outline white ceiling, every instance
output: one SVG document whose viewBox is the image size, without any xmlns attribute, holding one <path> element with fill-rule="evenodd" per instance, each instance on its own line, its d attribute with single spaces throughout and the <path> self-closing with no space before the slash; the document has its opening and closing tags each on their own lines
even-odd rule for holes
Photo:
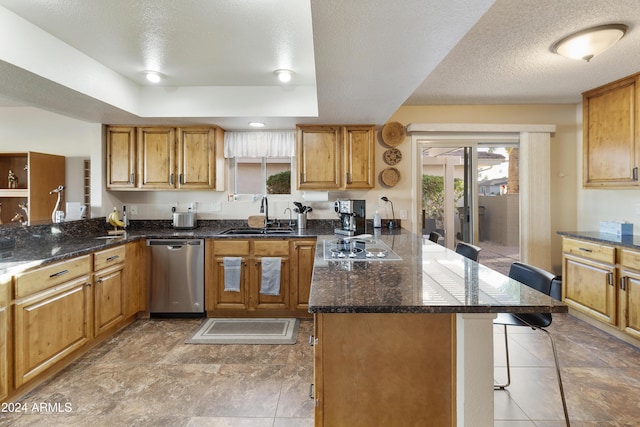
<svg viewBox="0 0 640 427">
<path fill-rule="evenodd" d="M 293 128 L 296 123 L 384 123 L 403 104 L 579 103 L 581 92 L 640 70 L 639 0 L 474 0 L 473 4 L 467 0 L 223 0 L 136 0 L 0 0 L 0 106 L 29 105 L 90 122 L 116 124 L 197 123 L 217 124 L 228 130 L 248 128 L 248 121 L 264 121 L 269 129 Z M 565 59 L 551 53 L 548 48 L 558 39 L 585 27 L 614 22 L 626 23 L 631 29 L 617 45 L 588 63 Z M 146 69 L 160 70 L 166 77 L 158 87 L 145 82 L 141 71 Z M 279 67 L 295 70 L 294 78 L 287 86 L 278 82 L 272 72 Z"/>
</svg>

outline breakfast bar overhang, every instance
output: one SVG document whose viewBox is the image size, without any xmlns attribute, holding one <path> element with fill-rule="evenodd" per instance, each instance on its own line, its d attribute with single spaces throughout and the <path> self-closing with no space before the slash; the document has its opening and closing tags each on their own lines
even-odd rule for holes
<svg viewBox="0 0 640 427">
<path fill-rule="evenodd" d="M 568 312 L 565 305 L 516 281 L 417 235 L 398 230 L 388 235 L 376 236 L 402 258 L 396 261 L 369 261 L 327 260 L 322 255 L 323 241 L 333 236 L 319 236 L 310 295 L 309 311 L 314 313 L 314 383 L 312 396 L 315 400 L 315 424 L 327 426 L 416 425 L 493 426 L 493 320 L 497 313 L 553 313 Z"/>
</svg>

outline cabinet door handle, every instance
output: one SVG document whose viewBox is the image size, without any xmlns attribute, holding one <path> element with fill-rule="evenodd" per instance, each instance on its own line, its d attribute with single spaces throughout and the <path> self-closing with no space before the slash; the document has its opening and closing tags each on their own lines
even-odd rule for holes
<svg viewBox="0 0 640 427">
<path fill-rule="evenodd" d="M 52 278 L 60 276 L 65 274 L 69 272 L 68 271 L 67 269 L 60 271 L 56 273 L 50 275 L 49 277 Z"/>
<path fill-rule="evenodd" d="M 634 181 L 638 181 L 638 167 L 634 167 L 633 170 L 633 179 Z"/>
<path fill-rule="evenodd" d="M 95 281 L 98 283 L 102 283 L 103 281 L 103 279 L 101 278 L 99 278 Z"/>
<path fill-rule="evenodd" d="M 182 172 L 180 175 L 179 173 L 179 183 L 180 185 L 184 184 L 183 176 Z"/>
<path fill-rule="evenodd" d="M 627 285 L 628 277 L 626 276 L 624 276 L 620 278 L 620 288 L 622 291 L 626 291 L 627 289 Z"/>
<path fill-rule="evenodd" d="M 105 260 L 108 262 L 115 260 L 119 258 L 119 255 L 115 255 L 110 257 L 109 257 Z"/>
<path fill-rule="evenodd" d="M 347 184 L 351 184 L 352 182 L 351 178 L 351 174 L 350 173 L 346 173 L 346 180 Z"/>
<path fill-rule="evenodd" d="M 169 181 L 170 185 L 173 185 L 174 183 L 174 175 L 172 172 L 170 175 L 170 179 Z"/>
<path fill-rule="evenodd" d="M 135 177 L 133 171 L 130 175 L 130 179 L 129 183 L 132 184 L 134 184 L 134 179 Z"/>
<path fill-rule="evenodd" d="M 306 181 L 306 174 L 302 173 L 300 173 L 300 181 L 301 183 L 305 183 Z"/>
<path fill-rule="evenodd" d="M 309 393 L 309 398 L 312 399 L 314 398 L 314 384 L 312 383 L 310 384 Z"/>
<path fill-rule="evenodd" d="M 590 249 L 588 249 L 586 248 L 580 247 L 579 249 L 580 251 L 589 252 L 589 253 L 594 252 Z"/>
<path fill-rule="evenodd" d="M 614 272 L 610 272 L 608 273 L 607 274 L 607 281 L 610 286 L 614 286 L 613 273 Z"/>
<path fill-rule="evenodd" d="M 311 335 L 309 337 L 309 345 L 312 346 L 314 345 L 314 337 L 315 336 Z"/>
</svg>

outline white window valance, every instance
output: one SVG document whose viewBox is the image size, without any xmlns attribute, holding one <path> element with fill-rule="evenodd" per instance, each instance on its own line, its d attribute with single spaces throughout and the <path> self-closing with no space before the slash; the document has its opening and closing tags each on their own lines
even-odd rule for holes
<svg viewBox="0 0 640 427">
<path fill-rule="evenodd" d="M 225 132 L 224 139 L 224 158 L 241 157 L 291 157 L 295 156 L 295 131 L 265 131 Z"/>
</svg>

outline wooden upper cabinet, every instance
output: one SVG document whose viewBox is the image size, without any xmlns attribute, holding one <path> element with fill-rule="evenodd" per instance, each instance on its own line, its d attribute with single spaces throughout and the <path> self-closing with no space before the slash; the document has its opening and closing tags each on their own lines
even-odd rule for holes
<svg viewBox="0 0 640 427">
<path fill-rule="evenodd" d="M 297 161 L 298 173 L 297 188 L 301 190 L 330 190 L 374 188 L 374 178 L 374 143 L 375 127 L 371 125 L 338 126 L 334 125 L 298 125 L 297 130 Z"/>
<path fill-rule="evenodd" d="M 345 189 L 364 189 L 375 188 L 374 176 L 375 134 L 375 130 L 373 126 L 349 126 L 344 128 L 343 132 L 343 136 L 345 167 Z"/>
<path fill-rule="evenodd" d="M 215 141 L 215 129 L 207 127 L 202 128 L 184 128 L 178 129 L 178 179 L 177 184 L 178 188 L 189 189 L 208 189 L 215 188 L 216 184 Z"/>
<path fill-rule="evenodd" d="M 602 187 L 609 186 L 613 187 L 638 186 L 638 167 L 640 143 L 640 131 L 637 124 L 639 115 L 640 97 L 638 90 L 640 78 L 637 74 L 583 93 L 583 183 L 585 187 Z"/>
<path fill-rule="evenodd" d="M 138 128 L 138 146 L 140 178 L 139 188 L 164 189 L 171 189 L 175 188 L 177 178 L 175 173 L 176 151 L 176 128 L 155 127 L 151 128 Z"/>
<path fill-rule="evenodd" d="M 115 190 L 137 190 L 212 189 L 220 191 L 224 190 L 224 163 L 223 152 L 224 130 L 214 126 L 188 127 L 183 128 L 167 127 L 142 127 L 108 126 L 106 134 L 107 158 L 107 188 Z"/>
<path fill-rule="evenodd" d="M 297 126 L 297 149 L 298 189 L 339 189 L 341 185 L 342 143 L 340 137 L 340 126 Z"/>
<path fill-rule="evenodd" d="M 136 142 L 136 129 L 133 127 L 108 127 L 106 137 L 107 163 L 107 187 L 113 189 L 127 189 L 136 187 L 136 167 L 137 163 Z"/>
</svg>

